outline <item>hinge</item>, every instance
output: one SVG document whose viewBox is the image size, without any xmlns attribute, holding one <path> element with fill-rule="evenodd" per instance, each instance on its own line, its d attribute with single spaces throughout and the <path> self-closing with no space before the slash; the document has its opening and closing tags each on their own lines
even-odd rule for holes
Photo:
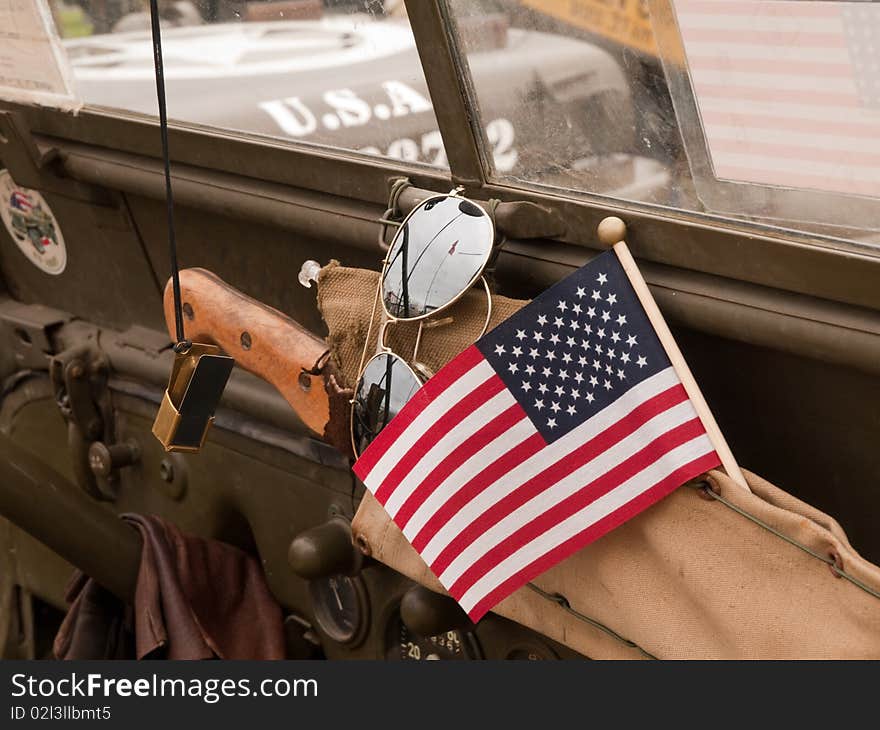
<svg viewBox="0 0 880 730">
<path fill-rule="evenodd" d="M 30 188 L 45 189 L 45 171 L 50 164 L 58 158 L 58 150 L 51 146 L 37 144 L 21 112 L 0 110 L 0 155 L 6 168 L 18 185 Z"/>
<path fill-rule="evenodd" d="M 53 349 L 51 334 L 57 327 L 69 321 L 73 317 L 65 312 L 41 305 L 26 305 L 11 299 L 0 299 L 0 343 L 12 350 L 17 370 L 35 369 L 40 370 L 47 369 Z"/>
<path fill-rule="evenodd" d="M 109 364 L 106 357 L 92 342 L 69 348 L 51 358 L 49 372 L 57 404 L 68 426 L 68 444 L 71 454 L 75 479 L 79 486 L 91 496 L 98 499 L 111 501 L 115 499 L 118 482 L 118 473 L 114 470 L 101 468 L 101 464 L 93 464 L 90 453 L 94 444 L 115 444 L 115 433 L 110 392 L 108 385 Z"/>
<path fill-rule="evenodd" d="M 51 139 L 33 134 L 22 111 L 0 110 L 0 167 L 5 167 L 17 185 L 50 194 L 55 193 L 96 205 L 109 206 L 116 204 L 114 195 L 102 187 L 81 182 L 66 176 L 63 166 L 64 156 Z"/>
</svg>

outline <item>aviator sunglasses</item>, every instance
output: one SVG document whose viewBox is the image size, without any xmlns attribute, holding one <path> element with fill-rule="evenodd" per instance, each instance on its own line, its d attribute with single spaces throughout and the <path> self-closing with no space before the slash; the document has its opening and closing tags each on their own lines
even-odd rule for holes
<svg viewBox="0 0 880 730">
<path fill-rule="evenodd" d="M 423 328 L 445 322 L 426 323 L 428 319 L 443 312 L 456 302 L 479 280 L 485 290 L 488 302 L 486 319 L 478 339 L 486 332 L 491 316 L 491 295 L 483 274 L 492 254 L 495 236 L 493 221 L 483 208 L 454 192 L 431 197 L 418 204 L 401 223 L 390 244 L 384 261 L 376 295 L 382 306 L 382 320 L 379 326 L 376 354 L 365 360 L 376 311 L 375 299 L 361 363 L 360 373 L 352 400 L 351 435 L 355 456 L 360 455 L 433 373 L 417 359 Z M 396 323 L 419 321 L 411 363 L 392 351 L 385 341 L 389 327 Z"/>
</svg>

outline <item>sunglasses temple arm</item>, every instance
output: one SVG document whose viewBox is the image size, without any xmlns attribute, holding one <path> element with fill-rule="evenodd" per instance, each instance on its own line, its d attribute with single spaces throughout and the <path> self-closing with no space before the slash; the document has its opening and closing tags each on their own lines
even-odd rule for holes
<svg viewBox="0 0 880 730">
<path fill-rule="evenodd" d="M 358 373 L 362 372 L 365 366 L 367 359 L 367 353 L 375 320 L 376 312 L 380 299 L 382 288 L 382 274 L 380 274 L 377 284 L 376 291 L 372 305 L 370 318 L 364 344 L 358 369 Z M 379 335 L 379 340 L 380 344 L 384 344 L 384 335 L 385 323 L 380 324 Z"/>
<path fill-rule="evenodd" d="M 484 275 L 479 278 L 483 285 L 487 299 L 487 312 L 483 327 L 480 333 L 476 339 L 478 340 L 484 336 L 488 330 L 493 311 L 493 303 L 490 288 Z"/>
<path fill-rule="evenodd" d="M 409 292 L 408 288 L 409 278 L 408 260 L 409 248 L 409 230 L 408 226 L 403 226 L 403 242 L 401 247 L 402 269 L 401 284 L 403 304 L 403 311 L 407 317 L 410 311 L 409 300 Z"/>
<path fill-rule="evenodd" d="M 419 326 L 417 332 L 412 355 L 411 362 L 419 362 L 418 356 L 424 327 L 424 320 L 419 320 Z"/>
</svg>

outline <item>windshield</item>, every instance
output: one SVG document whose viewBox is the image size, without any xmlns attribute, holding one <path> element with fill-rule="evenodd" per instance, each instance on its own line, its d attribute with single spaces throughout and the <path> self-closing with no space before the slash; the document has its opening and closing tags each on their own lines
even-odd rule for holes
<svg viewBox="0 0 880 730">
<path fill-rule="evenodd" d="M 541 142 L 521 154 L 521 164 L 513 171 L 495 165 L 493 177 L 510 184 L 551 186 L 570 191 L 610 194 L 615 198 L 829 236 L 869 244 L 880 242 L 880 74 L 880 4 L 863 2 L 815 2 L 808 0 L 543 0 L 447 0 L 455 21 L 457 45 L 470 67 L 474 104 L 486 119 L 502 101 L 495 86 L 487 85 L 478 71 L 489 59 L 482 52 L 488 28 L 505 27 L 509 44 L 490 61 L 503 66 L 517 53 L 539 59 L 531 87 L 517 97 L 517 135 L 526 136 L 530 127 L 542 130 Z M 572 145 L 579 154 L 567 155 L 559 147 Z"/>
<path fill-rule="evenodd" d="M 362 152 L 442 167 L 446 165 L 442 143 L 406 14 L 394 12 L 393 3 L 323 3 L 319 0 L 288 2 L 240 2 L 236 0 L 201 0 L 160 3 L 163 20 L 163 51 L 169 117 L 175 121 Z M 148 3 L 142 0 L 81 0 L 55 3 L 55 16 L 80 97 L 87 104 L 153 115 L 157 112 Z"/>
</svg>

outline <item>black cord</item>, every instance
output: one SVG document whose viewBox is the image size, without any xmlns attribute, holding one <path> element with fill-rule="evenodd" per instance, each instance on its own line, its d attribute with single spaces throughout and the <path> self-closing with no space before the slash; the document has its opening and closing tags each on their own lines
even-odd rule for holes
<svg viewBox="0 0 880 730">
<path fill-rule="evenodd" d="M 185 352 L 192 344 L 185 339 L 177 252 L 175 234 L 173 196 L 171 178 L 166 104 L 159 10 L 158 9 L 158 0 L 150 0 L 151 23 L 155 72 L 163 160 L 164 166 L 169 246 L 172 280 L 176 335 L 177 342 L 174 347 L 175 352 Z"/>
</svg>

